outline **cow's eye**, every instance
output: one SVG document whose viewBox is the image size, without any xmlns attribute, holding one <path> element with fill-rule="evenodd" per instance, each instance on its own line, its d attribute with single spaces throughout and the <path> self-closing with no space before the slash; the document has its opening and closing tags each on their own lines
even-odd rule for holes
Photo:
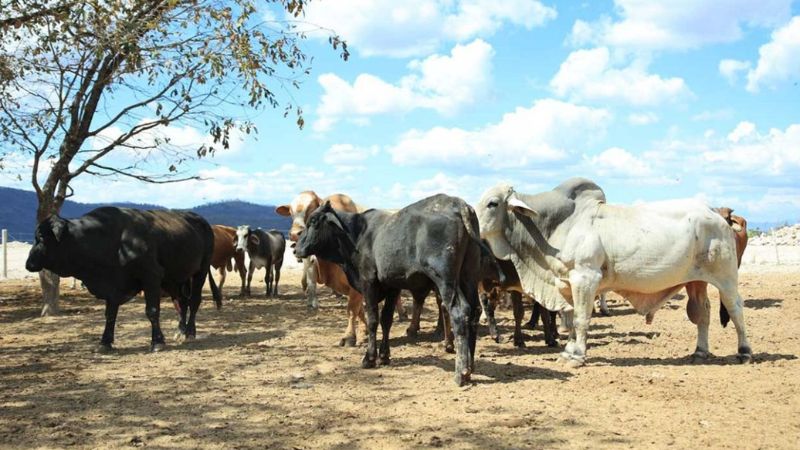
<svg viewBox="0 0 800 450">
<path fill-rule="evenodd" d="M 498 202 L 496 200 L 492 200 L 488 202 L 487 207 L 490 208 L 495 208 L 498 206 Z"/>
</svg>

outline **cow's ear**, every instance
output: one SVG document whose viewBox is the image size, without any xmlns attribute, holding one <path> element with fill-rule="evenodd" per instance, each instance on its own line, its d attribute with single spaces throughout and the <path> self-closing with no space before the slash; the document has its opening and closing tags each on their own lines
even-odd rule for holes
<svg viewBox="0 0 800 450">
<path fill-rule="evenodd" d="M 507 200 L 508 210 L 514 212 L 531 217 L 535 217 L 538 216 L 538 212 L 533 209 L 529 206 L 523 201 L 513 196 L 512 196 Z"/>
<path fill-rule="evenodd" d="M 51 220 L 51 229 L 54 235 L 57 242 L 61 241 L 64 235 L 67 225 L 66 220 L 63 219 L 57 216 L 53 216 Z"/>
<path fill-rule="evenodd" d="M 259 237 L 255 234 L 251 234 L 249 238 L 249 241 L 253 243 L 255 245 L 259 245 L 260 241 Z"/>
<path fill-rule="evenodd" d="M 325 201 L 322 205 L 322 209 L 325 211 L 333 211 L 333 208 L 331 204 L 330 200 L 325 200 Z"/>
<path fill-rule="evenodd" d="M 282 216 L 286 216 L 287 217 L 291 216 L 290 206 L 288 205 L 280 205 L 282 206 L 277 206 L 275 209 L 276 213 Z"/>
</svg>

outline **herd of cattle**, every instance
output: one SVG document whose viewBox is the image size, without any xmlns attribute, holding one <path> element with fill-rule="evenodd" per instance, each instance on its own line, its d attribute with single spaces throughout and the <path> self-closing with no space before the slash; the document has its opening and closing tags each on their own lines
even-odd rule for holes
<svg viewBox="0 0 800 450">
<path fill-rule="evenodd" d="M 347 297 L 348 322 L 339 345 L 356 345 L 359 322 L 366 325 L 367 350 L 361 365 L 367 369 L 390 361 L 389 336 L 396 308 L 401 310 L 400 290 L 410 291 L 414 303 L 408 336 L 416 336 L 424 300 L 433 291 L 439 305 L 439 323 L 447 351 L 456 353 L 455 380 L 458 385 L 468 382 L 473 371 L 479 314 L 484 311 L 489 320 L 490 334 L 497 337 L 493 311 L 503 291 L 511 293 L 515 322 L 514 345 L 522 346 L 523 295 L 535 300 L 531 323 L 541 317 L 547 345 L 557 346 L 556 312 L 570 335 L 560 358 L 572 367 L 585 364 L 588 331 L 595 299 L 612 290 L 628 300 L 650 323 L 656 311 L 683 287 L 688 294 L 687 315 L 697 326 L 697 346 L 692 359 L 707 359 L 710 310 L 706 286 L 711 283 L 721 293 L 720 319 L 724 327 L 732 319 L 738 335 L 738 359 L 746 363 L 752 358 L 744 323 L 737 270 L 747 240 L 746 221 L 727 208 L 714 209 L 694 201 L 672 201 L 629 206 L 607 205 L 604 191 L 589 179 L 571 178 L 550 191 L 527 196 L 502 183 L 487 190 L 474 209 L 461 199 L 438 193 L 397 211 L 359 208 L 347 195 L 338 194 L 322 199 L 310 190 L 302 193 L 289 204 L 277 207 L 275 212 L 293 219 L 289 235 L 296 257 L 303 260 L 302 282 L 310 308 L 317 308 L 316 286 L 320 283 Z M 98 350 L 111 351 L 118 308 L 142 291 L 152 328 L 151 351 L 163 349 L 164 339 L 159 323 L 161 296 L 171 296 L 179 315 L 179 332 L 190 340 L 196 335 L 195 320 L 206 278 L 218 309 L 227 271 L 236 270 L 241 278 L 240 294 L 249 295 L 254 270 L 266 267 L 266 296 L 277 296 L 286 240 L 279 231 L 213 225 L 194 213 L 103 207 L 70 221 L 55 215 L 39 223 L 26 265 L 28 271 L 46 270 L 80 279 L 92 295 L 106 301 L 106 324 Z M 212 267 L 220 271 L 219 288 L 211 273 Z M 377 326 L 381 325 L 382 339 L 378 347 Z M 245 268 L 245 251 L 249 257 L 249 267 Z"/>
</svg>

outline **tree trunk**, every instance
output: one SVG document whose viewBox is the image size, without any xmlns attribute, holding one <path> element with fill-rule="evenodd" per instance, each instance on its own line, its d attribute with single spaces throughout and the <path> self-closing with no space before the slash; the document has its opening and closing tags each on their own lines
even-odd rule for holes
<svg viewBox="0 0 800 450">
<path fill-rule="evenodd" d="M 43 305 L 41 313 L 41 317 L 58 315 L 60 311 L 58 303 L 60 295 L 60 277 L 56 274 L 46 269 L 39 272 L 39 276 L 42 293 L 42 299 Z M 58 213 L 58 207 L 52 194 L 45 192 L 39 199 L 39 204 L 37 210 L 37 223 L 41 222 L 52 214 Z"/>
<path fill-rule="evenodd" d="M 39 272 L 39 275 L 43 298 L 43 307 L 41 313 L 41 317 L 58 315 L 61 312 L 58 304 L 60 293 L 60 285 L 59 287 L 60 277 L 56 274 L 46 269 Z"/>
</svg>

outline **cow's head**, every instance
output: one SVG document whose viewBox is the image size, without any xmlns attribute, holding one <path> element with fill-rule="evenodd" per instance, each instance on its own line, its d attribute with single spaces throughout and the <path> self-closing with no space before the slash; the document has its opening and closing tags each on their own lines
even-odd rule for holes
<svg viewBox="0 0 800 450">
<path fill-rule="evenodd" d="M 313 191 L 304 191 L 297 196 L 290 204 L 276 207 L 276 213 L 280 215 L 292 218 L 292 224 L 289 233 L 290 240 L 297 241 L 305 230 L 310 216 L 322 203 L 321 198 Z"/>
<path fill-rule="evenodd" d="M 31 272 L 37 272 L 43 269 L 54 269 L 57 262 L 63 253 L 63 244 L 69 236 L 70 231 L 68 221 L 56 215 L 52 215 L 40 223 L 37 227 L 35 233 L 35 241 L 29 253 L 26 263 L 26 269 Z"/>
<path fill-rule="evenodd" d="M 353 246 L 351 238 L 345 225 L 328 200 L 310 215 L 305 231 L 301 235 L 295 246 L 295 255 L 300 258 L 316 255 L 335 263 L 342 263 L 352 250 Z"/>
<path fill-rule="evenodd" d="M 235 248 L 237 252 L 242 251 L 242 252 L 247 251 L 249 245 L 253 245 L 257 246 L 259 242 L 258 236 L 253 233 L 248 225 L 242 225 L 237 228 L 235 242 Z"/>
<path fill-rule="evenodd" d="M 505 184 L 498 184 L 485 192 L 476 208 L 482 238 L 486 240 L 495 256 L 500 259 L 508 260 L 514 252 L 508 240 L 512 232 L 513 225 L 517 221 L 513 214 L 518 214 L 535 217 L 538 213 L 517 196 L 512 186 Z"/>
</svg>

